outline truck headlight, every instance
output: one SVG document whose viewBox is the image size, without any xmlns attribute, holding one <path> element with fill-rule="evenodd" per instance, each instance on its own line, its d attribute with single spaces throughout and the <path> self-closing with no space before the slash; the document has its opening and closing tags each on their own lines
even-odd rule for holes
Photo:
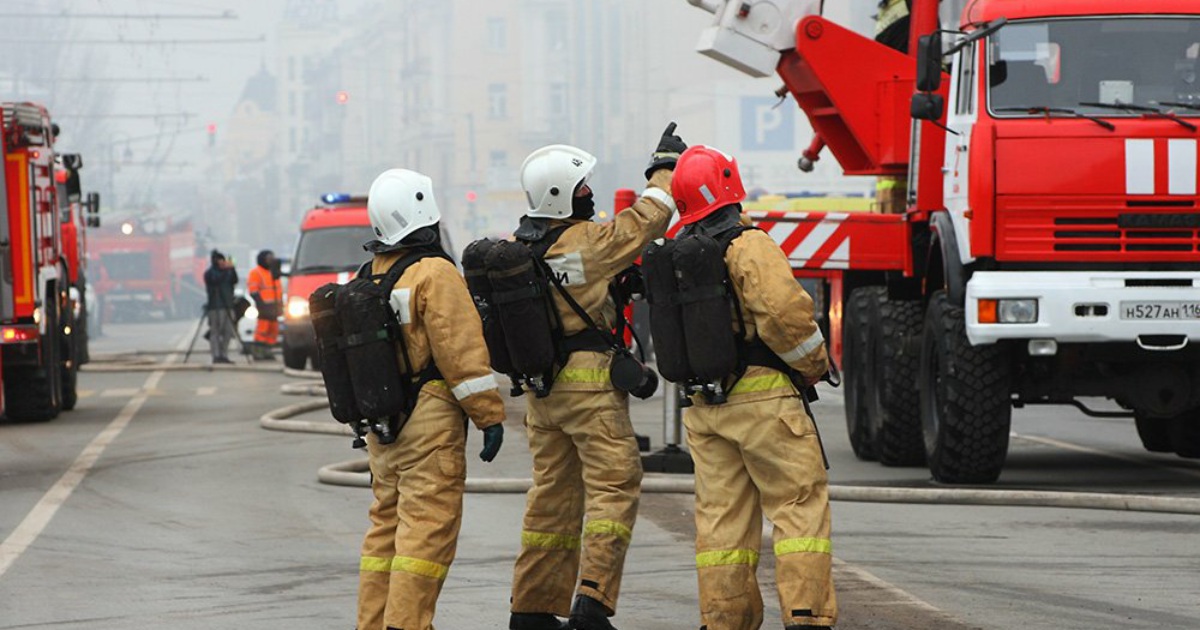
<svg viewBox="0 0 1200 630">
<path fill-rule="evenodd" d="M 1029 324 L 1038 322 L 1038 300 L 1031 298 L 1023 298 L 1019 299 L 978 299 L 978 321 L 982 324 Z"/>
<path fill-rule="evenodd" d="M 287 316 L 291 319 L 297 319 L 309 316 L 309 304 L 307 299 L 299 296 L 293 296 L 289 298 L 287 305 Z"/>
</svg>

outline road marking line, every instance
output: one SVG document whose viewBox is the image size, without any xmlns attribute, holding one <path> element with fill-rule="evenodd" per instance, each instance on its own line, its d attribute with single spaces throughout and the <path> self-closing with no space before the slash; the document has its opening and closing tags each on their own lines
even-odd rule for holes
<svg viewBox="0 0 1200 630">
<path fill-rule="evenodd" d="M 1178 468 L 1169 466 L 1164 463 L 1152 461 L 1137 457 L 1110 451 L 1107 451 L 1046 437 L 1026 435 L 1013 432 L 1009 437 L 1054 447 L 1123 461 L 1148 467 L 1163 468 L 1189 476 L 1200 477 L 1200 470 L 1189 468 Z"/>
<path fill-rule="evenodd" d="M 878 577 L 866 570 L 835 557 L 832 564 L 842 572 L 849 573 L 856 578 L 890 594 L 896 599 L 888 602 L 888 604 L 894 604 L 898 603 L 905 604 L 921 609 L 926 612 L 935 613 L 947 619 L 955 619 L 948 613 L 883 579 Z"/>
<path fill-rule="evenodd" d="M 201 387 L 197 388 L 196 393 L 197 396 L 211 396 L 215 394 L 217 390 L 217 387 L 208 386 L 210 387 Z"/>
<path fill-rule="evenodd" d="M 82 399 L 83 398 L 88 398 L 96 395 L 97 392 L 95 390 L 81 389 L 77 391 L 77 396 Z"/>
<path fill-rule="evenodd" d="M 58 510 L 63 505 L 89 472 L 109 445 L 120 435 L 143 405 L 166 372 L 159 369 L 148 376 L 142 388 L 134 390 L 134 397 L 129 400 L 115 419 L 87 445 L 65 473 L 46 493 L 25 518 L 0 545 L 0 578 L 36 540 L 48 525 Z M 185 332 L 175 346 L 177 351 L 167 357 L 166 362 L 170 363 L 178 358 L 178 352 L 182 351 L 188 338 Z"/>
<path fill-rule="evenodd" d="M 137 395 L 145 389 L 141 390 L 137 388 L 111 388 L 103 390 L 100 394 L 100 397 L 129 397 Z"/>
<path fill-rule="evenodd" d="M 93 467 L 105 450 L 121 433 L 148 399 L 148 391 L 154 388 L 164 375 L 165 371 L 156 371 L 149 375 L 142 389 L 128 401 L 116 418 L 90 442 L 62 476 L 46 493 L 17 527 L 0 545 L 0 578 L 36 540 L 48 525 L 58 510 L 63 505 Z"/>
</svg>

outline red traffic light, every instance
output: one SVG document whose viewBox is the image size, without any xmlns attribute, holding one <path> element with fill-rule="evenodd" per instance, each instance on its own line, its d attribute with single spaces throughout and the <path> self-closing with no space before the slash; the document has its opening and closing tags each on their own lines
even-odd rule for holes
<svg viewBox="0 0 1200 630">
<path fill-rule="evenodd" d="M 215 122 L 209 122 L 206 127 L 206 132 L 211 135 L 215 134 L 217 130 L 217 126 Z"/>
<path fill-rule="evenodd" d="M 347 91 L 342 90 L 337 92 L 335 99 L 338 104 L 343 105 L 347 103 L 349 99 L 349 95 Z"/>
<path fill-rule="evenodd" d="M 467 201 L 472 203 L 476 201 L 478 197 L 477 193 L 473 190 L 467 192 L 465 196 Z"/>
</svg>

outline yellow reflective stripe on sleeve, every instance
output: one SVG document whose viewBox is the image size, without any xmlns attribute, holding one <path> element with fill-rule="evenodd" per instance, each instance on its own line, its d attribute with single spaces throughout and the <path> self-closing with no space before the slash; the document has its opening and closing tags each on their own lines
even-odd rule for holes
<svg viewBox="0 0 1200 630">
<path fill-rule="evenodd" d="M 807 552 L 814 553 L 823 553 L 828 554 L 832 553 L 832 545 L 831 540 L 820 538 L 793 538 L 779 541 L 775 543 L 774 548 L 775 554 L 778 556 L 795 553 Z"/>
<path fill-rule="evenodd" d="M 360 571 L 369 572 L 389 572 L 391 569 L 392 558 L 385 558 L 362 556 L 360 562 Z"/>
<path fill-rule="evenodd" d="M 555 382 L 560 383 L 589 384 L 605 384 L 609 383 L 609 370 L 606 368 L 564 368 L 558 375 Z"/>
<path fill-rule="evenodd" d="M 784 388 L 792 388 L 792 384 L 789 378 L 783 374 L 776 372 L 777 373 L 751 377 L 747 377 L 740 379 L 729 393 L 731 395 L 761 392 Z"/>
<path fill-rule="evenodd" d="M 391 564 L 391 570 L 395 572 L 403 572 L 432 578 L 442 580 L 448 575 L 449 567 L 447 566 L 416 558 L 397 556 L 392 559 Z"/>
<path fill-rule="evenodd" d="M 757 566 L 759 559 L 759 553 L 753 550 L 743 549 L 732 550 L 710 551 L 698 553 L 696 557 L 696 564 L 697 568 L 734 565 L 744 565 Z"/>
<path fill-rule="evenodd" d="M 522 531 L 522 546 L 527 547 L 549 549 L 576 550 L 580 548 L 581 544 L 580 537 L 566 534 L 556 534 L 526 531 Z"/>
<path fill-rule="evenodd" d="M 628 544 L 631 540 L 631 529 L 623 524 L 609 520 L 596 520 L 587 522 L 583 531 L 585 536 L 593 534 L 608 534 L 616 536 Z"/>
</svg>

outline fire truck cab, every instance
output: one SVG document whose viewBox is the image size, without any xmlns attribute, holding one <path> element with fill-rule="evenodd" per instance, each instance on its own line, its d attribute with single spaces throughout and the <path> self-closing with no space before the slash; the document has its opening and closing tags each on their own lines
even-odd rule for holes
<svg viewBox="0 0 1200 630">
<path fill-rule="evenodd" d="M 1071 404 L 1091 415 L 1132 417 L 1145 449 L 1200 458 L 1200 197 L 1197 193 L 1200 110 L 1200 6 L 1187 0 L 1097 1 L 969 0 L 951 33 L 938 30 L 939 0 L 913 0 L 908 55 L 824 19 L 818 0 L 764 0 L 754 3 L 688 0 L 717 16 L 700 40 L 700 52 L 756 77 L 776 72 L 819 136 L 803 157 L 809 166 L 826 145 L 847 174 L 881 177 L 905 191 L 906 210 L 893 214 L 759 212 L 751 216 L 787 250 L 798 276 L 817 276 L 826 282 L 831 348 L 845 365 L 847 426 L 856 455 L 895 466 L 927 462 L 935 480 L 952 483 L 988 483 L 999 477 L 1006 456 L 1012 408 L 1037 404 Z M 1095 409 L 1093 397 L 1110 398 L 1118 410 Z"/>
</svg>

